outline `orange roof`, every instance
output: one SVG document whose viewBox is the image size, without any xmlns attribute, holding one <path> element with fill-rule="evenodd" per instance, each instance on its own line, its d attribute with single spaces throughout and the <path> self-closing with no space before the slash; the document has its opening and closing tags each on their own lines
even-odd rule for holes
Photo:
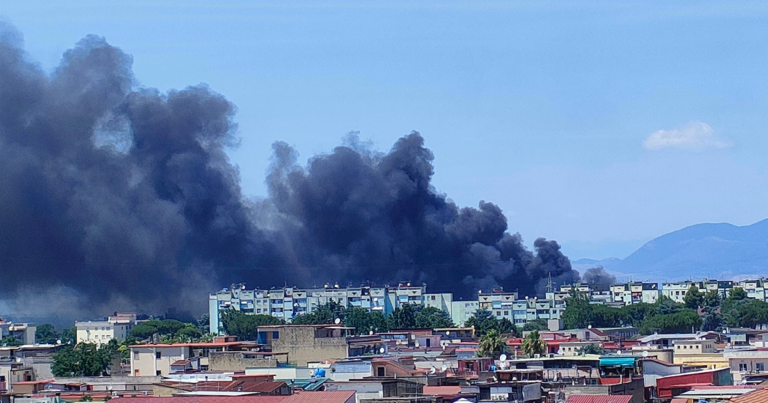
<svg viewBox="0 0 768 403">
<path fill-rule="evenodd" d="M 286 396 L 188 396 L 166 397 L 145 397 L 125 397 L 114 399 L 116 402 L 137 403 L 280 403 L 286 400 Z"/>
<path fill-rule="evenodd" d="M 351 403 L 355 402 L 355 391 L 323 391 L 321 392 L 301 392 L 287 397 L 282 403 Z"/>
<path fill-rule="evenodd" d="M 768 402 L 768 389 L 759 389 L 741 396 L 735 397 L 730 400 L 731 403 L 763 403 Z"/>
<path fill-rule="evenodd" d="M 629 403 L 633 396 L 631 395 L 570 395 L 566 401 L 566 403 Z"/>
<path fill-rule="evenodd" d="M 461 386 L 424 386 L 423 391 L 423 395 L 436 395 L 440 396 L 461 394 Z"/>
</svg>

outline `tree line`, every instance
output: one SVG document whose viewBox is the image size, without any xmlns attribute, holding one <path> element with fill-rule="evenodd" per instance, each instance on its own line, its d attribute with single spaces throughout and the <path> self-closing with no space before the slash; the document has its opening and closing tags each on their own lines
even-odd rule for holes
<svg viewBox="0 0 768 403">
<path fill-rule="evenodd" d="M 768 303 L 748 298 L 746 292 L 741 288 L 733 288 L 727 298 L 722 298 L 718 292 L 713 290 L 703 293 L 694 285 L 687 291 L 683 303 L 677 303 L 668 297 L 662 297 L 653 304 L 645 303 L 632 304 L 617 308 L 599 304 L 591 304 L 587 295 L 575 292 L 566 302 L 567 306 L 562 316 L 565 327 L 571 329 L 589 327 L 610 327 L 631 326 L 638 327 L 641 334 L 664 333 L 681 333 L 695 331 L 719 331 L 726 327 L 741 327 L 754 328 L 759 325 L 768 323 Z"/>
</svg>

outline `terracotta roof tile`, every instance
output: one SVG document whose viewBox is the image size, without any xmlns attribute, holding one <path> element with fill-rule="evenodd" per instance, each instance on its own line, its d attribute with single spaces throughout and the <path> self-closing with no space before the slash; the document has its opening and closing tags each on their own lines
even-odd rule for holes
<svg viewBox="0 0 768 403">
<path fill-rule="evenodd" d="M 629 403 L 633 396 L 631 395 L 571 395 L 566 401 L 566 403 Z"/>
<path fill-rule="evenodd" d="M 732 403 L 763 403 L 768 402 L 768 389 L 759 389 L 754 391 L 738 397 L 733 398 L 729 401 Z"/>
<path fill-rule="evenodd" d="M 282 403 L 351 403 L 355 402 L 355 391 L 324 391 L 322 392 L 301 392 L 287 397 Z"/>
</svg>

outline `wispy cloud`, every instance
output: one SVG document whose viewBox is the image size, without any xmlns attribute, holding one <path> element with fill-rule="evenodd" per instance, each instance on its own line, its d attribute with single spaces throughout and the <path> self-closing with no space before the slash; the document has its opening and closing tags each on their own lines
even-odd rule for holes
<svg viewBox="0 0 768 403">
<path fill-rule="evenodd" d="M 665 129 L 659 130 L 651 134 L 644 140 L 643 145 L 647 150 L 658 150 L 668 148 L 696 151 L 702 151 L 712 149 L 721 149 L 731 147 L 731 142 L 718 136 L 712 128 L 706 123 L 698 121 L 693 121 L 680 128 L 674 129 Z"/>
</svg>

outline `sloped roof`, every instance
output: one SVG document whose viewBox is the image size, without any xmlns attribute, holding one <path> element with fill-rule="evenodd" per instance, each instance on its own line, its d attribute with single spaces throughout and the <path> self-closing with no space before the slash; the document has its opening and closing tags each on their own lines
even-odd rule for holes
<svg viewBox="0 0 768 403">
<path fill-rule="evenodd" d="M 761 403 L 768 402 L 768 389 L 759 389 L 744 395 L 730 399 L 731 403 Z"/>
<path fill-rule="evenodd" d="M 345 403 L 350 401 L 355 402 L 355 391 L 324 391 L 322 392 L 301 392 L 287 397 L 282 403 Z"/>
<path fill-rule="evenodd" d="M 633 396 L 631 395 L 571 395 L 566 401 L 566 403 L 630 403 Z"/>
</svg>

